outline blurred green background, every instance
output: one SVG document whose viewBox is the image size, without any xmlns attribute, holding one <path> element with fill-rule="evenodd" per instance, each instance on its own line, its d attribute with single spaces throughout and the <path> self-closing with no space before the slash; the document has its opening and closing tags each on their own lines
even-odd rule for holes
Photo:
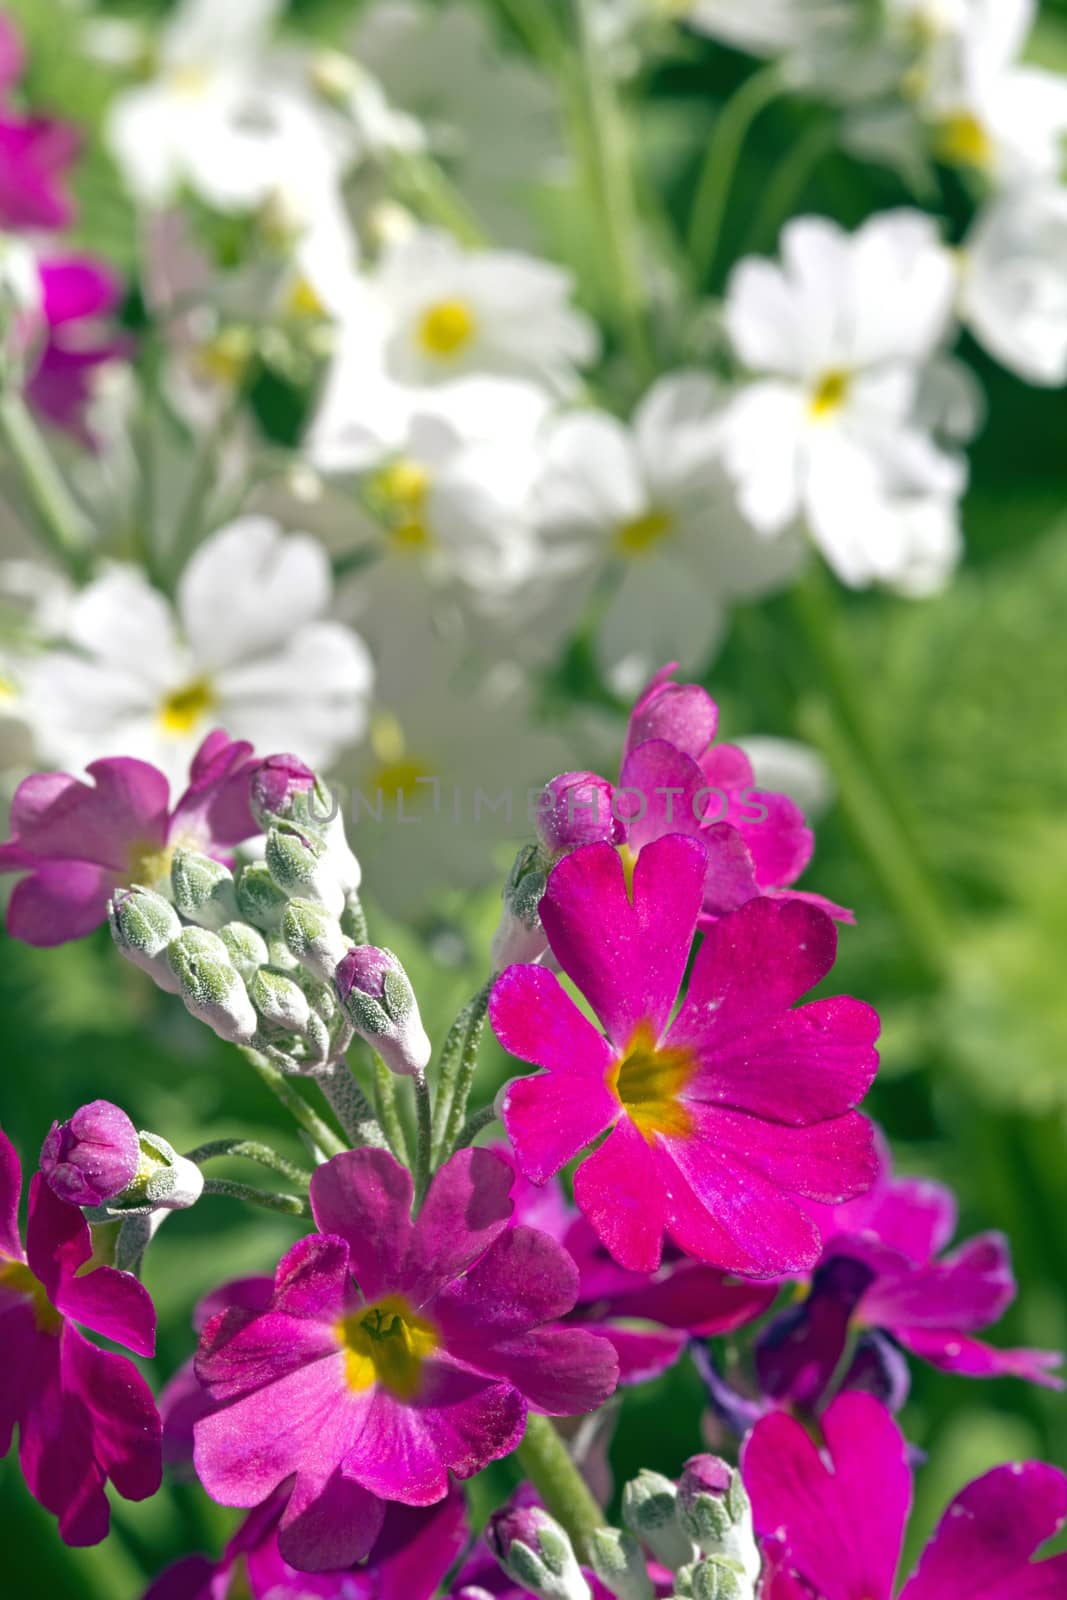
<svg viewBox="0 0 1067 1600">
<path fill-rule="evenodd" d="M 805 605 L 818 608 L 814 631 L 787 598 L 737 616 L 728 645 L 705 680 L 722 703 L 724 731 L 799 735 L 822 745 L 836 769 L 840 800 L 818 827 L 817 857 L 805 883 L 856 909 L 831 986 L 869 998 L 885 1017 L 884 1066 L 869 1105 L 890 1136 L 899 1167 L 945 1180 L 960 1196 L 961 1235 L 997 1227 L 1011 1237 L 1020 1295 L 994 1336 L 1001 1343 L 1067 1346 L 1067 477 L 1067 395 L 1024 387 L 970 347 L 964 352 L 988 392 L 989 418 L 972 452 L 973 480 L 963 508 L 968 551 L 964 568 L 944 596 L 918 603 L 809 588 Z M 30 1167 L 50 1122 L 97 1095 L 115 1100 L 182 1149 L 212 1136 L 265 1136 L 297 1155 L 270 1099 L 238 1057 L 113 955 L 103 936 L 51 953 L 5 943 L 0 975 L 5 1067 L 0 1093 L 1 1121 Z M 113 1538 L 95 1551 L 66 1552 L 9 1461 L 0 1468 L 0 1511 L 7 1592 L 133 1600 L 149 1574 L 188 1549 L 217 1547 L 232 1520 L 189 1486 L 171 1486 L 143 1507 L 116 1502 Z M 917 1369 L 904 1427 L 930 1457 L 919 1477 L 914 1542 L 925 1536 L 949 1495 L 976 1473 L 1007 1457 L 1038 1455 L 1067 1467 L 1067 1401 L 1010 1379 L 981 1384 Z M 169 1221 L 148 1256 L 146 1279 L 161 1314 L 156 1386 L 192 1352 L 189 1312 L 198 1295 L 231 1273 L 271 1269 L 296 1227 L 214 1198 Z M 752 65 L 730 51 L 694 39 L 681 56 L 639 81 L 642 188 L 668 215 L 687 193 L 718 107 Z M 429 884 L 419 926 L 403 929 L 370 906 L 373 937 L 399 951 L 416 983 L 426 1023 L 436 1038 L 480 981 L 497 907 L 493 892 L 462 893 Z M 700 1442 L 699 1385 L 686 1367 L 626 1396 L 613 1458 L 619 1478 L 643 1464 L 672 1472 Z M 37 104 L 94 126 L 109 91 L 108 73 L 71 52 L 61 0 L 9 3 L 31 43 L 30 93 Z M 784 155 L 826 110 L 783 101 L 762 116 L 743 155 L 719 259 L 773 245 L 776 221 L 763 203 Z M 891 175 L 832 152 L 810 169 L 791 205 L 855 224 L 871 211 L 914 200 Z M 94 144 L 81 178 L 81 238 L 128 268 L 133 260 L 133 224 L 105 155 Z M 590 308 L 599 306 L 596 243 L 574 195 L 545 208 L 550 250 L 574 266 Z M 571 721 L 575 765 L 592 761 L 582 742 L 583 700 L 599 697 L 582 660 L 568 660 L 545 688 L 544 715 Z M 331 0 L 294 0 L 291 19 L 340 44 L 361 7 Z M 1044 6 L 1036 47 L 1045 62 L 1067 68 L 1067 2 Z M 926 202 L 958 232 L 967 200 L 948 183 Z M 488 1095 L 507 1069 L 492 1043 L 484 1051 L 481 1085 Z M 374 884 L 374 829 L 355 842 Z M 851 758 L 858 742 L 874 763 L 858 773 Z M 506 6 L 485 1 L 507 35 Z M 911 842 L 910 864 L 893 853 L 901 836 Z M 147 3 L 109 9 L 144 14 Z"/>
</svg>

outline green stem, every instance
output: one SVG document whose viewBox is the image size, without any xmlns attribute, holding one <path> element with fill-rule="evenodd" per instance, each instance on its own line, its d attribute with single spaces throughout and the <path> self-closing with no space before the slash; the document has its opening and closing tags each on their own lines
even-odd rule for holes
<svg viewBox="0 0 1067 1600">
<path fill-rule="evenodd" d="M 38 528 L 49 546 L 74 577 L 85 575 L 91 556 L 92 528 L 67 487 L 40 430 L 21 396 L 13 391 L 0 396 L 0 433 L 19 470 L 22 482 L 34 511 Z"/>
<path fill-rule="evenodd" d="M 287 1178 L 292 1182 L 308 1186 L 311 1174 L 290 1161 L 268 1146 L 257 1141 L 220 1139 L 205 1143 L 188 1152 L 186 1158 L 199 1165 L 208 1160 L 227 1158 L 239 1158 L 253 1161 Z"/>
<path fill-rule="evenodd" d="M 241 1053 L 263 1083 L 286 1109 L 326 1158 L 340 1153 L 348 1147 L 307 1103 L 284 1075 L 257 1051 L 243 1046 Z"/>
<path fill-rule="evenodd" d="M 752 74 L 732 94 L 720 111 L 708 143 L 696 187 L 689 227 L 689 248 L 695 284 L 702 287 L 712 275 L 728 197 L 741 151 L 750 128 L 761 111 L 783 92 L 785 85 L 779 66 L 772 63 Z"/>
<path fill-rule="evenodd" d="M 612 265 L 615 289 L 616 316 L 634 368 L 644 377 L 652 376 L 655 365 L 646 322 L 646 276 L 641 251 L 641 229 L 638 217 L 627 128 L 614 81 L 605 67 L 604 54 L 597 42 L 593 0 L 576 0 L 579 46 L 590 151 L 591 203 L 600 214 L 605 244 Z"/>
<path fill-rule="evenodd" d="M 433 1141 L 432 1136 L 432 1105 L 426 1074 L 424 1069 L 414 1076 L 413 1083 L 415 1096 L 417 1137 L 414 1176 L 414 1201 L 416 1210 L 420 1207 L 429 1187 Z"/>
<path fill-rule="evenodd" d="M 374 1099 L 378 1117 L 393 1153 L 402 1164 L 411 1167 L 411 1154 L 406 1130 L 399 1112 L 396 1089 L 396 1079 L 376 1051 L 373 1056 Z"/>
<path fill-rule="evenodd" d="M 440 1161 L 449 1153 L 465 1118 L 467 1101 L 473 1081 L 491 987 L 491 981 L 485 984 L 462 1011 L 450 1030 L 439 1062 L 436 1105 L 434 1109 L 433 1140 L 436 1159 Z"/>
<path fill-rule="evenodd" d="M 490 1104 L 469 1117 L 460 1132 L 455 1143 L 455 1150 L 461 1150 L 472 1144 L 477 1135 L 497 1119 L 497 1113 L 495 1104 Z"/>
<path fill-rule="evenodd" d="M 589 1539 L 594 1532 L 605 1525 L 606 1517 L 589 1490 L 560 1435 L 549 1418 L 531 1412 L 528 1416 L 525 1434 L 515 1453 L 520 1469 L 538 1491 L 546 1508 L 567 1531 L 581 1560 L 588 1560 Z"/>
<path fill-rule="evenodd" d="M 812 122 L 794 143 L 774 172 L 762 195 L 755 219 L 746 236 L 744 254 L 772 249 L 783 221 L 796 212 L 799 201 L 817 165 L 834 145 L 837 132 L 837 123 L 832 117 L 825 117 Z"/>
<path fill-rule="evenodd" d="M 308 1203 L 303 1197 L 294 1194 L 276 1193 L 259 1190 L 250 1185 L 226 1179 L 205 1179 L 204 1195 L 220 1195 L 242 1200 L 266 1209 L 296 1216 L 305 1216 L 310 1214 Z"/>
<path fill-rule="evenodd" d="M 462 245 L 472 249 L 484 247 L 486 240 L 482 226 L 462 196 L 442 169 L 431 157 L 411 152 L 394 151 L 389 154 L 386 164 L 386 171 L 392 187 L 401 201 L 408 205 L 427 221 L 447 229 Z"/>
<path fill-rule="evenodd" d="M 387 1141 L 370 1105 L 355 1079 L 346 1061 L 342 1059 L 334 1062 L 316 1075 L 316 1080 L 335 1113 L 352 1146 L 386 1148 Z"/>
<path fill-rule="evenodd" d="M 219 468 L 221 457 L 243 408 L 244 390 L 239 382 L 225 402 L 213 427 L 208 428 L 200 439 L 168 555 L 168 561 L 172 586 L 176 586 L 191 555 L 210 529 L 206 526 L 211 494 Z"/>
</svg>

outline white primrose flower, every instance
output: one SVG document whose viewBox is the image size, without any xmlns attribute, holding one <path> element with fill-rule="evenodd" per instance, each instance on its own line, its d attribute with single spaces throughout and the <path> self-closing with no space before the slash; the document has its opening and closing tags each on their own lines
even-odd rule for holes
<svg viewBox="0 0 1067 1600">
<path fill-rule="evenodd" d="M 551 602 L 555 616 L 571 623 L 605 569 L 615 566 L 620 578 L 598 623 L 596 654 L 620 691 L 638 687 L 657 663 L 676 655 L 688 669 L 702 665 L 720 638 L 731 601 L 768 592 L 789 581 L 803 552 L 798 542 L 760 540 L 738 514 L 722 458 L 723 397 L 718 385 L 702 374 L 683 372 L 660 379 L 644 397 L 629 426 L 604 413 L 589 410 L 562 417 L 547 432 L 544 467 L 536 498 L 538 523 L 550 561 L 572 576 Z"/>
<path fill-rule="evenodd" d="M 953 9 L 956 25 L 937 35 L 917 85 L 919 112 L 928 125 L 935 155 L 950 163 L 977 170 L 996 185 L 1037 177 L 1056 178 L 1062 169 L 1064 136 L 1067 132 L 1067 77 L 1019 60 L 1036 17 L 1036 0 L 965 0 L 962 17 Z"/>
<path fill-rule="evenodd" d="M 956 269 L 930 217 L 900 210 L 873 217 L 852 235 L 824 218 L 797 218 L 782 231 L 782 265 L 749 257 L 735 268 L 727 289 L 725 320 L 736 355 L 751 377 L 740 385 L 728 407 L 723 434 L 725 459 L 745 514 L 765 536 L 780 535 L 800 519 L 841 579 L 854 587 L 881 581 L 913 593 L 926 592 L 944 578 L 958 551 L 957 502 L 965 483 L 965 465 L 939 448 L 922 413 L 926 372 L 951 326 Z"/>
<path fill-rule="evenodd" d="M 1067 382 L 1067 187 L 1046 183 L 1018 187 L 995 197 L 983 207 L 965 240 L 961 261 L 960 315 L 971 332 L 997 360 L 1030 383 L 1053 386 Z"/>
<path fill-rule="evenodd" d="M 196 551 L 182 575 L 173 608 L 136 567 L 115 567 L 88 585 L 70 604 L 63 644 L 31 664 L 29 693 L 39 743 L 50 758 L 75 768 L 101 755 L 134 755 L 158 765 L 180 788 L 192 754 L 208 731 L 222 725 L 232 737 L 249 739 L 261 753 L 298 747 L 313 765 L 326 765 L 363 731 L 373 674 L 365 644 L 349 627 L 325 617 L 332 598 L 329 560 L 317 542 L 301 534 L 288 535 L 266 518 L 246 516 L 218 532 Z"/>
<path fill-rule="evenodd" d="M 540 382 L 558 394 L 573 391 L 577 383 L 576 369 L 592 361 L 598 345 L 592 322 L 571 304 L 572 280 L 566 271 L 545 261 L 515 251 L 469 250 L 439 230 L 422 228 L 386 248 L 373 277 L 373 287 L 391 327 L 385 346 L 385 364 L 392 378 L 407 385 L 440 385 L 477 372 Z"/>
<path fill-rule="evenodd" d="M 133 195 L 145 206 L 160 206 L 174 200 L 186 184 L 203 200 L 221 211 L 253 211 L 283 189 L 293 193 L 317 188 L 324 173 L 337 174 L 346 158 L 348 135 L 341 120 L 329 116 L 285 57 L 271 53 L 272 28 L 284 8 L 283 0 L 183 0 L 160 34 L 158 72 L 152 80 L 116 96 L 106 130 L 110 147 Z"/>
<path fill-rule="evenodd" d="M 394 111 L 394 124 L 378 124 L 394 149 L 398 134 L 410 144 L 410 125 L 422 130 L 422 147 L 443 164 L 494 239 L 526 245 L 532 232 L 528 193 L 533 184 L 559 176 L 565 167 L 557 96 L 547 78 L 516 54 L 501 50 L 480 10 L 451 0 L 379 0 L 363 13 L 352 45 L 357 61 L 380 81 Z"/>
</svg>

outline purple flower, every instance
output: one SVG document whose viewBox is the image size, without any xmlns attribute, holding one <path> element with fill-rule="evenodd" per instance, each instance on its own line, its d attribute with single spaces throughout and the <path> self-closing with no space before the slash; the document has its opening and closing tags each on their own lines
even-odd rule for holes
<svg viewBox="0 0 1067 1600">
<path fill-rule="evenodd" d="M 424 1029 L 413 989 L 401 963 L 390 951 L 369 945 L 358 945 L 349 949 L 336 967 L 335 980 L 337 995 L 356 1031 L 382 1058 L 389 1070 L 400 1075 L 417 1076 L 425 1071 L 432 1052 L 431 1043 Z"/>
<path fill-rule="evenodd" d="M 820 1419 L 826 1448 L 821 1452 L 803 1425 L 781 1411 L 759 1420 L 743 1450 L 742 1474 L 752 1502 L 756 1531 L 764 1540 L 765 1570 L 760 1600 L 892 1600 L 896 1572 L 911 1505 L 912 1487 L 906 1444 L 889 1410 L 868 1394 L 839 1396 Z M 1052 1600 L 1067 1593 L 1067 1553 L 1036 1564 L 1030 1557 L 1059 1529 L 1067 1515 L 1067 1476 L 1052 1466 L 1031 1462 L 1001 1466 L 969 1484 L 949 1505 L 898 1600 Z"/>
<path fill-rule="evenodd" d="M 768 1278 L 815 1265 L 819 1234 L 797 1199 L 853 1196 L 868 1185 L 875 1172 L 870 1125 L 854 1111 L 876 1072 L 878 1019 L 870 1007 L 845 996 L 792 1007 L 831 970 L 837 948 L 831 920 L 811 905 L 757 898 L 710 927 L 695 958 L 684 1001 L 675 1013 L 704 895 L 706 851 L 699 841 L 674 834 L 642 849 L 629 884 L 618 852 L 608 844 L 588 845 L 562 858 L 549 877 L 539 913 L 553 953 L 603 1025 L 602 1033 L 578 1010 L 553 973 L 540 966 L 513 965 L 497 978 L 489 1004 L 493 1029 L 505 1049 L 545 1070 L 510 1082 L 501 1099 L 501 1115 L 521 1170 L 533 1183 L 544 1183 L 603 1133 L 611 1133 L 576 1169 L 574 1199 L 618 1265 L 646 1274 L 660 1267 L 665 1234 L 680 1251 L 728 1271 Z"/>
<path fill-rule="evenodd" d="M 216 1563 L 198 1555 L 184 1559 L 162 1573 L 145 1593 L 144 1600 L 224 1600 L 237 1591 L 253 1600 L 369 1600 L 430 1600 L 463 1547 L 467 1533 L 463 1495 L 455 1489 L 433 1507 L 415 1508 L 393 1504 L 387 1507 L 382 1528 L 365 1564 L 312 1577 L 291 1567 L 279 1552 L 278 1529 L 287 1496 L 281 1489 L 248 1516 Z"/>
<path fill-rule="evenodd" d="M 10 1450 L 14 1426 L 18 1424 L 20 1464 L 31 1494 L 59 1519 L 60 1536 L 71 1546 L 99 1543 L 109 1529 L 106 1481 L 125 1499 L 141 1500 L 155 1493 L 161 1481 L 161 1426 L 150 1391 L 133 1364 L 123 1356 L 100 1349 L 81 1334 L 75 1322 L 145 1357 L 154 1353 L 155 1313 L 149 1294 L 133 1276 L 104 1265 L 84 1273 L 93 1251 L 90 1230 L 80 1210 L 58 1198 L 39 1173 L 30 1184 L 26 1252 L 22 1250 L 17 1220 L 22 1175 L 14 1148 L 0 1131 L 0 1454 Z"/>
<path fill-rule="evenodd" d="M 632 853 L 665 834 L 682 833 L 701 838 L 708 847 L 702 919 L 708 921 L 761 896 L 809 901 L 840 921 L 853 922 L 853 913 L 820 896 L 791 888 L 811 860 L 814 837 L 797 805 L 787 795 L 754 789 L 754 774 L 748 757 L 736 746 L 714 743 L 718 722 L 718 706 L 701 686 L 673 682 L 674 663 L 657 672 L 632 708 L 616 799 L 616 810 L 627 817 L 627 842 Z"/>
<path fill-rule="evenodd" d="M 195 1370 L 218 1409 L 195 1424 L 195 1465 L 205 1489 L 222 1504 L 252 1507 L 292 1479 L 278 1538 L 283 1557 L 305 1571 L 344 1567 L 368 1554 L 381 1530 L 387 1500 L 427 1506 L 445 1497 L 451 1477 L 465 1479 L 516 1448 L 530 1407 L 554 1415 L 589 1412 L 614 1390 L 618 1366 L 610 1345 L 581 1329 L 549 1327 L 572 1308 L 577 1290 L 577 1270 L 551 1238 L 527 1227 L 511 1227 L 510 1167 L 486 1149 L 459 1152 L 437 1173 L 416 1222 L 411 1219 L 412 1177 L 386 1151 L 363 1149 L 337 1156 L 317 1169 L 311 1184 L 311 1207 L 320 1232 L 301 1240 L 282 1258 L 267 1310 L 230 1309 L 210 1319 L 203 1332 Z"/>
<path fill-rule="evenodd" d="M 132 351 L 132 339 L 116 331 L 111 323 L 123 296 L 122 282 L 109 267 L 89 256 L 54 256 L 42 258 L 37 263 L 42 295 L 43 344 L 26 386 L 27 398 L 41 419 L 73 435 L 89 449 L 94 443 L 85 415 L 92 397 L 95 373 L 106 363 L 127 359 Z"/>
<path fill-rule="evenodd" d="M 97 1100 L 79 1108 L 67 1123 L 54 1122 L 45 1140 L 41 1155 L 41 1170 L 50 1187 L 59 1198 L 77 1206 L 98 1206 L 122 1193 L 134 1179 L 139 1165 L 140 1149 L 137 1130 L 125 1111 L 106 1100 Z"/>
<path fill-rule="evenodd" d="M 514 1221 L 547 1231 L 565 1247 L 580 1272 L 578 1299 L 566 1321 L 609 1339 L 619 1359 L 619 1385 L 641 1383 L 661 1374 L 681 1357 L 693 1337 L 703 1338 L 733 1332 L 762 1314 L 776 1297 L 777 1286 L 734 1277 L 718 1269 L 690 1259 L 668 1244 L 659 1268 L 653 1273 L 631 1272 L 615 1263 L 584 1217 L 566 1202 L 558 1183 L 535 1186 L 516 1169 L 511 1194 L 515 1206 Z M 498 1150 L 505 1159 L 514 1160 L 505 1149 Z"/>
<path fill-rule="evenodd" d="M 294 815 L 294 801 L 298 821 L 301 804 L 315 791 L 317 779 L 314 772 L 296 755 L 280 753 L 269 757 L 259 764 L 253 776 L 250 796 L 253 813 L 263 830 L 279 819 L 291 819 Z"/>
<path fill-rule="evenodd" d="M 839 1368 L 852 1330 L 863 1331 L 841 1387 L 869 1389 L 889 1404 L 900 1405 L 907 1394 L 907 1372 L 901 1349 L 949 1372 L 978 1377 L 1013 1375 L 1050 1387 L 1063 1387 L 1050 1370 L 1062 1361 L 1059 1353 L 1029 1349 L 998 1349 L 973 1337 L 974 1332 L 998 1320 L 1015 1297 L 1008 1242 L 998 1233 L 981 1234 L 943 1255 L 955 1229 L 956 1207 L 950 1191 L 925 1179 L 894 1179 L 887 1147 L 880 1143 L 878 1180 L 866 1194 L 841 1206 L 809 1208 L 823 1236 L 823 1249 L 805 1298 L 776 1317 L 762 1333 L 756 1347 L 756 1367 L 764 1394 L 813 1409 L 826 1402 L 828 1386 Z"/>
<path fill-rule="evenodd" d="M 53 946 L 88 934 L 106 920 L 108 900 L 120 886 L 138 882 L 150 887 L 167 875 L 170 855 L 178 844 L 227 860 L 232 847 L 257 831 L 248 804 L 249 777 L 254 765 L 248 743 L 230 741 L 220 729 L 208 735 L 192 760 L 189 786 L 171 812 L 167 778 L 150 764 L 128 757 L 103 758 L 88 765 L 92 785 L 61 772 L 35 774 L 20 783 L 11 806 L 12 839 L 0 845 L 0 872 L 26 872 L 12 893 L 6 920 L 9 934 L 34 946 Z"/>
<path fill-rule="evenodd" d="M 538 832 L 545 847 L 554 854 L 594 842 L 623 843 L 626 836 L 625 824 L 613 815 L 614 794 L 611 783 L 592 772 L 576 771 L 563 774 L 551 780 L 542 792 L 538 807 Z"/>
<path fill-rule="evenodd" d="M 73 206 L 66 184 L 67 171 L 81 148 L 81 137 L 77 130 L 45 116 L 23 116 L 6 104 L 0 106 L 0 227 L 11 231 L 64 229 L 73 221 Z M 19 36 L 9 19 L 0 15 L 0 98 L 4 99 L 23 73 L 24 54 Z"/>
</svg>

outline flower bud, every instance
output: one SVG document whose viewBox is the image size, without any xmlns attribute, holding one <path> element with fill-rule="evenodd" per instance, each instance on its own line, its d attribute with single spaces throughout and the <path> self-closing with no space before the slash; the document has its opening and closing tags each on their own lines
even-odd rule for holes
<svg viewBox="0 0 1067 1600">
<path fill-rule="evenodd" d="M 139 1142 L 136 1128 L 125 1111 L 103 1099 L 81 1106 L 66 1123 L 54 1122 L 41 1151 L 40 1166 L 48 1185 L 59 1198 L 76 1206 L 98 1206 L 122 1193 L 133 1180 L 139 1165 Z"/>
<path fill-rule="evenodd" d="M 613 785 L 593 772 L 576 771 L 556 776 L 546 785 L 539 798 L 537 824 L 539 836 L 545 847 L 554 856 L 590 843 L 603 842 L 619 845 L 625 838 L 625 826 L 613 814 Z"/>
<path fill-rule="evenodd" d="M 254 861 L 244 867 L 237 882 L 236 897 L 240 914 L 247 922 L 263 932 L 271 932 L 280 928 L 289 897 L 275 882 L 266 863 L 262 861 Z"/>
<path fill-rule="evenodd" d="M 256 1009 L 270 1028 L 289 1034 L 301 1034 L 306 1030 L 310 1014 L 310 1005 L 304 992 L 294 980 L 285 974 L 269 967 L 261 967 L 255 974 L 249 986 L 249 994 Z"/>
<path fill-rule="evenodd" d="M 187 927 L 169 945 L 167 955 L 172 970 L 178 981 L 183 1000 L 190 1013 L 208 1025 L 220 1037 L 231 1042 L 249 1044 L 257 1032 L 257 1015 L 241 977 L 231 960 L 225 944 L 216 933 L 196 927 Z"/>
<path fill-rule="evenodd" d="M 140 886 L 129 889 L 119 889 L 108 905 L 109 925 L 115 945 L 124 957 L 151 975 L 159 987 L 169 993 L 178 993 L 179 985 L 169 965 L 166 952 L 170 943 L 181 931 L 182 924 L 173 906 L 163 896 Z"/>
<path fill-rule="evenodd" d="M 580 1570 L 569 1537 L 560 1525 L 540 1506 L 511 1504 L 490 1515 L 485 1537 L 488 1547 L 507 1575 L 527 1591 L 541 1600 L 590 1600 L 590 1589 Z"/>
<path fill-rule="evenodd" d="M 694 1600 L 753 1600 L 754 1591 L 753 1582 L 748 1579 L 738 1563 L 720 1555 L 713 1555 L 695 1564 L 690 1572 L 691 1592 Z"/>
<path fill-rule="evenodd" d="M 536 963 L 548 950 L 548 942 L 541 925 L 538 908 L 545 891 L 547 880 L 547 867 L 541 847 L 536 844 L 529 844 L 520 850 L 512 866 L 503 890 L 503 905 L 500 919 L 491 944 L 491 964 L 493 972 L 498 972 L 515 962 Z"/>
<path fill-rule="evenodd" d="M 268 964 L 269 958 L 267 942 L 256 928 L 245 922 L 234 921 L 227 924 L 219 930 L 219 936 L 225 946 L 233 964 L 247 985 L 259 967 Z"/>
<path fill-rule="evenodd" d="M 646 1562 L 640 1546 L 632 1534 L 605 1526 L 592 1534 L 589 1543 L 591 1565 L 603 1584 L 617 1600 L 654 1600 L 655 1591 L 647 1570 Z"/>
<path fill-rule="evenodd" d="M 236 919 L 238 914 L 233 876 L 225 865 L 204 854 L 179 848 L 174 853 L 171 866 L 171 881 L 175 906 L 183 918 L 200 926 L 217 931 L 227 923 Z"/>
<path fill-rule="evenodd" d="M 136 1176 L 122 1197 L 124 1202 L 136 1202 L 149 1209 L 176 1210 L 189 1208 L 200 1198 L 204 1184 L 203 1174 L 196 1163 L 178 1154 L 166 1139 L 155 1133 L 142 1130 L 139 1134 L 139 1163 Z"/>
<path fill-rule="evenodd" d="M 677 1489 L 668 1478 L 644 1468 L 640 1473 L 623 1488 L 622 1515 L 627 1528 L 650 1548 L 659 1562 L 674 1571 L 692 1562 L 695 1552 L 692 1542 L 680 1525 L 678 1516 Z"/>
<path fill-rule="evenodd" d="M 691 1457 L 685 1464 L 678 1488 L 678 1510 L 681 1527 L 692 1537 L 704 1555 L 722 1557 L 736 1564 L 751 1584 L 756 1582 L 761 1564 L 752 1524 L 751 1505 L 739 1471 L 717 1457 L 706 1453 Z"/>
<path fill-rule="evenodd" d="M 304 832 L 289 824 L 283 823 L 271 829 L 267 837 L 265 860 L 273 880 L 287 896 L 305 898 L 324 906 L 334 917 L 340 917 L 345 905 L 345 893 L 332 869 L 325 844 L 309 832 Z"/>
<path fill-rule="evenodd" d="M 401 963 L 391 952 L 368 944 L 351 948 L 337 967 L 335 979 L 338 997 L 352 1025 L 395 1074 L 415 1076 L 424 1071 L 430 1059 L 431 1045 L 423 1027 L 415 995 Z"/>
<path fill-rule="evenodd" d="M 315 835 L 325 843 L 333 871 L 346 894 L 358 890 L 362 874 L 358 861 L 347 843 L 343 818 L 337 800 L 325 783 L 298 756 L 279 754 L 266 759 L 253 775 L 250 796 L 253 814 L 264 832 L 283 822 Z"/>
<path fill-rule="evenodd" d="M 282 934 L 288 949 L 312 975 L 325 982 L 332 981 L 339 963 L 351 947 L 351 943 L 342 932 L 339 922 L 320 906 L 309 900 L 295 899 L 289 903 L 282 921 Z"/>
</svg>

